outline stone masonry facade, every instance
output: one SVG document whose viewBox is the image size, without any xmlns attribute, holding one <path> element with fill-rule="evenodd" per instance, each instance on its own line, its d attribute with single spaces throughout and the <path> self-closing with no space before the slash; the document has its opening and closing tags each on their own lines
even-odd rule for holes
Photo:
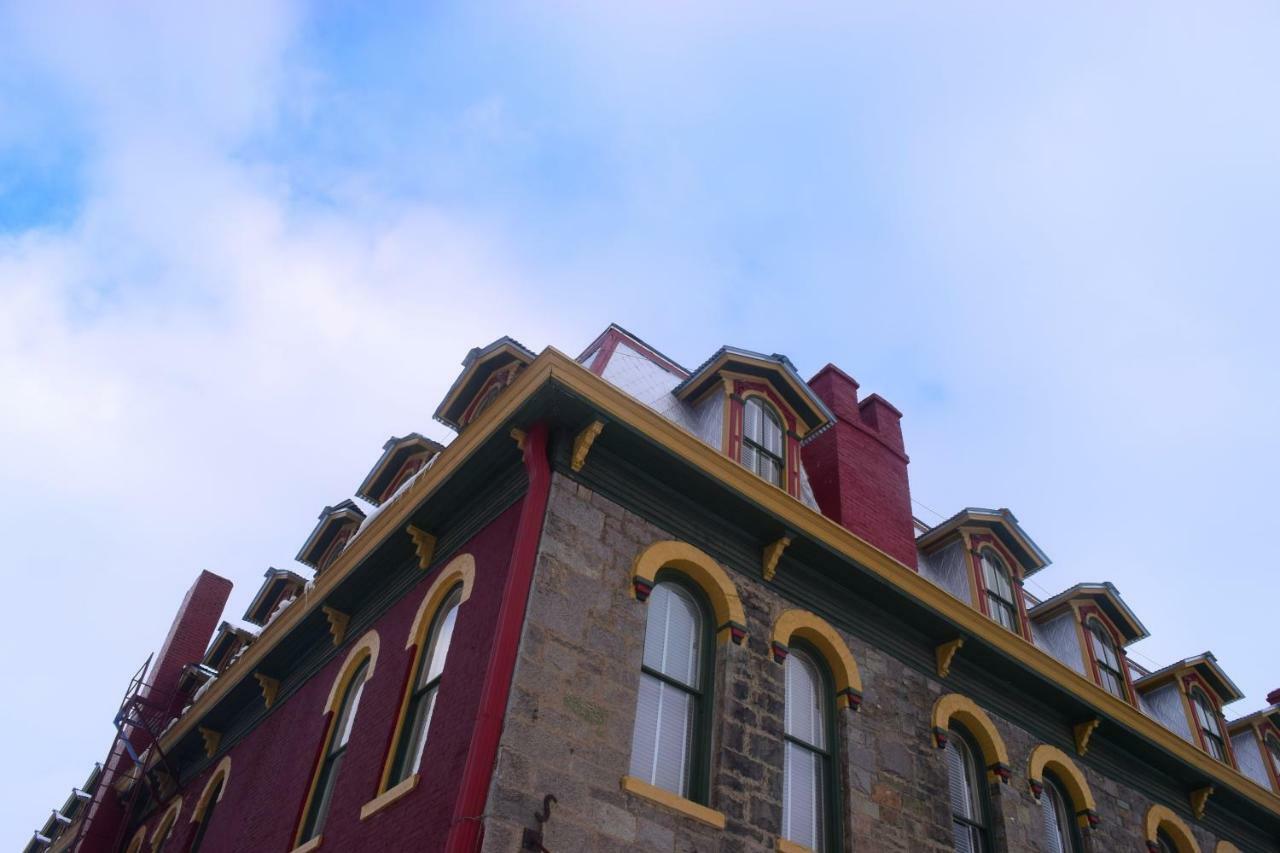
<svg viewBox="0 0 1280 853">
<path fill-rule="evenodd" d="M 584 486 L 555 475 L 485 825 L 484 850 L 499 853 L 520 849 L 523 829 L 531 827 L 547 793 L 557 798 L 542 841 L 551 852 L 626 850 L 697 853 L 774 850 L 782 817 L 783 669 L 769 656 L 769 631 L 777 615 L 792 606 L 758 578 L 727 565 L 746 610 L 749 634 L 745 645 L 721 644 L 715 649 L 710 806 L 727 816 L 723 831 L 621 789 L 620 779 L 628 773 L 646 613 L 631 592 L 632 561 L 647 545 L 675 537 Z M 882 853 L 947 853 L 952 850 L 946 762 L 930 736 L 932 707 L 946 686 L 842 631 L 863 676 L 864 700 L 860 711 L 838 711 L 837 727 L 844 849 Z M 994 850 L 1039 852 L 1039 804 L 1028 790 L 1025 768 L 1036 738 L 1016 725 L 990 713 L 1010 752 L 1011 783 L 990 785 Z M 1079 763 L 1094 794 L 1102 823 L 1083 840 L 1085 851 L 1144 851 L 1143 820 L 1151 800 Z M 1192 827 L 1203 850 L 1213 851 L 1216 839 L 1198 827 Z"/>
</svg>

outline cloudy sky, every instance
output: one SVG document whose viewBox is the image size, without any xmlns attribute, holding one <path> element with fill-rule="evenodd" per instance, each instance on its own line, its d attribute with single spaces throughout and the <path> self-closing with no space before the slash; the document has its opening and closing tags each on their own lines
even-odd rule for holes
<svg viewBox="0 0 1280 853">
<path fill-rule="evenodd" d="M 575 353 L 613 320 L 690 365 L 723 343 L 788 354 L 807 376 L 831 360 L 902 408 L 918 515 L 933 520 L 966 505 L 1011 507 L 1055 562 L 1030 585 L 1043 595 L 1082 580 L 1113 580 L 1154 635 L 1134 648 L 1152 666 L 1211 649 L 1249 697 L 1231 715 L 1258 708 L 1280 674 L 1261 648 L 1275 637 L 1271 500 L 1277 481 L 1280 139 L 1278 23 L 1273 4 L 1078 4 L 1059 17 L 1001 4 L 941 8 L 907 4 L 636 4 L 408 4 L 369 15 L 355 2 L 306 7 L 258 0 L 181 10 L 182 4 L 0 4 L 0 562 L 8 597 L 0 660 L 10 772 L 0 783 L 0 844 L 17 845 L 106 752 L 114 708 L 130 674 L 162 640 L 175 606 L 201 568 L 236 581 L 229 614 L 240 614 L 268 565 L 288 566 L 323 505 L 351 495 L 389 435 L 414 430 L 447 440 L 430 416 L 466 350 L 502 334 Z"/>
</svg>

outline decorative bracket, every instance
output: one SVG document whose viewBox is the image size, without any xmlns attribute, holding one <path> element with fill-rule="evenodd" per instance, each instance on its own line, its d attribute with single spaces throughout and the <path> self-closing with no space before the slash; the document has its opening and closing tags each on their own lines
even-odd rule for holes
<svg viewBox="0 0 1280 853">
<path fill-rule="evenodd" d="M 424 570 L 429 567 L 433 558 L 437 540 L 435 536 L 411 524 L 406 527 L 406 531 L 414 543 L 418 559 L 419 567 Z"/>
<path fill-rule="evenodd" d="M 604 422 L 600 420 L 594 420 L 576 435 L 573 442 L 571 461 L 571 467 L 574 472 L 580 471 L 585 464 L 588 454 L 594 442 L 604 427 Z"/>
<path fill-rule="evenodd" d="M 1100 724 L 1101 720 L 1097 718 L 1074 724 L 1073 731 L 1076 750 L 1079 755 L 1083 756 L 1087 753 L 1089 741 L 1093 733 Z"/>
<path fill-rule="evenodd" d="M 1214 791 L 1214 786 L 1206 786 L 1195 790 L 1190 793 L 1190 802 L 1194 816 L 1198 820 L 1202 820 L 1204 816 L 1209 797 Z"/>
<path fill-rule="evenodd" d="M 350 617 L 349 614 L 344 613 L 326 605 L 322 606 L 321 610 L 328 619 L 330 631 L 335 646 L 340 645 L 343 641 Z"/>
<path fill-rule="evenodd" d="M 763 577 L 765 581 L 771 581 L 775 576 L 778 564 L 785 549 L 790 545 L 792 540 L 790 536 L 786 534 L 763 548 L 762 565 Z"/>
<path fill-rule="evenodd" d="M 937 673 L 940 678 L 945 678 L 949 673 L 952 662 L 957 651 L 963 646 L 965 641 L 963 637 L 959 637 L 953 640 L 942 643 L 935 648 L 935 657 Z"/>
<path fill-rule="evenodd" d="M 516 444 L 519 450 L 524 451 L 525 443 L 527 437 L 527 433 L 521 429 L 513 427 L 510 431 L 510 436 Z"/>
<path fill-rule="evenodd" d="M 261 688 L 266 708 L 271 708 L 277 696 L 279 688 L 279 681 L 260 672 L 255 672 L 254 677 L 258 682 Z"/>
<path fill-rule="evenodd" d="M 218 749 L 222 735 L 222 733 L 202 726 L 199 726 L 198 731 L 203 740 L 205 750 L 207 757 L 212 758 L 216 753 Z"/>
</svg>

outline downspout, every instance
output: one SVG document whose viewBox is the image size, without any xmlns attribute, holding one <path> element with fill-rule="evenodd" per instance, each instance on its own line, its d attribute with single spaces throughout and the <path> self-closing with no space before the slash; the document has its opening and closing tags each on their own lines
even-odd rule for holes
<svg viewBox="0 0 1280 853">
<path fill-rule="evenodd" d="M 530 481 L 521 510 L 505 586 L 484 680 L 476 722 L 445 846 L 446 853 L 471 853 L 479 848 L 482 830 L 482 818 L 495 765 L 531 586 L 539 542 L 549 498 L 551 475 L 548 453 L 548 429 L 545 422 L 538 422 L 528 429 L 523 444 L 523 461 Z"/>
</svg>

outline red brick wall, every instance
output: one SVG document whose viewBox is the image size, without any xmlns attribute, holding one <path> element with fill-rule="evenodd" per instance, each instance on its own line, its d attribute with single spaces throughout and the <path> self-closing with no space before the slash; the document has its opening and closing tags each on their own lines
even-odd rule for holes
<svg viewBox="0 0 1280 853">
<path fill-rule="evenodd" d="M 458 553 L 471 553 L 477 564 L 472 594 L 460 610 L 422 762 L 421 780 L 416 789 L 366 821 L 359 821 L 360 807 L 375 796 L 413 655 L 405 647 L 413 618 L 441 563 L 373 625 L 381 640 L 374 675 L 367 681 L 323 832 L 322 850 L 436 851 L 442 848 L 474 724 L 493 625 L 498 612 L 521 504 L 516 504 L 476 535 Z M 351 646 L 364 634 L 349 635 L 338 655 L 231 750 L 231 769 L 225 791 L 205 838 L 202 853 L 290 850 L 328 720 L 323 705 Z M 190 821 L 195 804 L 221 756 L 184 788 L 182 811 L 168 850 L 185 850 L 196 828 Z M 163 811 L 158 809 L 148 820 L 148 839 Z"/>
<path fill-rule="evenodd" d="M 904 448 L 900 424 L 901 413 L 876 394 L 858 402 L 858 383 L 833 365 L 827 365 L 808 384 L 838 418 L 836 423 L 803 447 L 802 456 L 814 495 L 823 513 L 854 533 L 914 569 L 917 563 L 907 470 L 908 460 Z"/>
</svg>

